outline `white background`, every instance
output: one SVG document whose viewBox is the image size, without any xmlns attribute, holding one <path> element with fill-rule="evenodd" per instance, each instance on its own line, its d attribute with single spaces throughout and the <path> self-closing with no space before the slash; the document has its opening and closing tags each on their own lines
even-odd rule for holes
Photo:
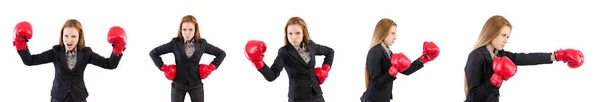
<svg viewBox="0 0 600 102">
<path fill-rule="evenodd" d="M 2 67 L 0 77 L 0 102 L 41 102 L 50 100 L 50 91 L 54 74 L 54 69 L 52 63 L 34 66 L 25 66 L 12 45 L 12 32 L 15 24 L 25 20 L 32 23 L 34 35 L 28 44 L 32 54 L 38 54 L 49 49 L 58 42 L 61 27 L 67 19 L 75 18 L 82 22 L 87 45 L 100 55 L 108 57 L 112 50 L 111 46 L 106 42 L 106 34 L 111 26 L 122 26 L 127 32 L 129 39 L 127 48 L 117 70 L 106 70 L 93 65 L 88 65 L 85 75 L 85 80 L 89 93 L 88 102 L 166 102 L 170 100 L 170 83 L 153 63 L 148 54 L 155 47 L 168 42 L 176 35 L 180 20 L 185 15 L 192 14 L 198 19 L 202 36 L 210 43 L 226 51 L 227 56 L 219 68 L 204 81 L 206 102 L 287 102 L 288 79 L 285 71 L 273 82 L 267 82 L 245 57 L 243 50 L 247 40 L 256 39 L 265 41 L 268 46 L 265 62 L 271 65 L 277 53 L 277 49 L 283 45 L 285 23 L 291 16 L 301 16 L 307 23 L 312 39 L 317 43 L 331 47 L 336 51 L 333 65 L 329 77 L 322 87 L 326 102 L 357 102 L 364 91 L 364 66 L 368 48 L 375 25 L 382 18 L 389 18 L 398 23 L 398 36 L 395 44 L 391 49 L 395 52 L 404 52 L 412 61 L 421 55 L 423 41 L 433 41 L 441 48 L 441 55 L 422 69 L 409 76 L 399 75 L 394 85 L 394 101 L 417 102 L 460 102 L 464 100 L 463 86 L 464 66 L 467 58 L 485 21 L 493 15 L 503 15 L 515 26 L 505 50 L 515 52 L 551 52 L 561 48 L 577 48 L 585 54 L 585 63 L 579 69 L 571 69 L 561 62 L 546 65 L 528 66 L 521 66 L 516 75 L 510 80 L 503 83 L 500 100 L 506 102 L 522 102 L 526 101 L 547 102 L 595 102 L 600 101 L 597 97 L 599 79 L 597 38 L 600 26 L 599 3 L 570 0 L 556 1 L 525 1 L 520 0 L 508 1 L 427 1 L 415 2 L 370 0 L 366 2 L 328 1 L 319 0 L 309 1 L 220 0 L 216 1 L 201 1 L 197 0 L 160 2 L 111 0 L 95 1 L 87 1 L 41 0 L 37 1 L 20 0 L 0 3 L 0 33 L 0 46 Z M 165 63 L 175 63 L 171 53 L 162 56 Z M 200 63 L 209 63 L 214 57 L 207 54 Z M 318 57 L 317 63 L 321 63 L 323 57 Z M 188 95 L 185 102 L 190 102 Z"/>
</svg>

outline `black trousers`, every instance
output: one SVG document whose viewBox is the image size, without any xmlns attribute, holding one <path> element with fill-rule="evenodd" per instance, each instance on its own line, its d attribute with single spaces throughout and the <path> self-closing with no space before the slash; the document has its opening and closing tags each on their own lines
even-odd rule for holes
<svg viewBox="0 0 600 102">
<path fill-rule="evenodd" d="M 70 96 L 72 95 L 68 95 L 64 98 L 66 99 L 57 99 L 53 98 L 52 97 L 51 102 L 88 102 L 84 99 L 85 100 L 77 100 L 79 101 L 72 100 L 74 99 Z M 68 94 L 70 94 L 69 92 Z"/>
<path fill-rule="evenodd" d="M 325 102 L 325 101 L 322 95 L 319 95 L 313 90 L 312 89 L 310 97 L 306 98 L 295 99 L 289 98 L 288 102 Z"/>
<path fill-rule="evenodd" d="M 190 95 L 191 102 L 204 102 L 204 93 L 203 86 L 201 85 L 190 85 L 186 83 L 187 84 L 180 85 L 182 84 L 177 84 L 174 82 L 172 83 L 171 98 L 171 102 L 184 102 L 185 97 L 186 93 L 189 93 Z"/>
<path fill-rule="evenodd" d="M 375 101 L 367 100 L 363 95 L 360 99 L 361 101 L 359 102 L 377 102 Z M 386 101 L 386 102 L 390 102 L 388 101 L 390 100 Z"/>
<path fill-rule="evenodd" d="M 498 91 L 499 90 L 491 90 L 493 91 L 486 96 L 484 100 L 480 99 L 476 100 L 473 99 L 475 98 L 479 98 L 485 95 L 481 95 L 477 97 L 471 96 L 473 94 L 468 94 L 470 95 L 466 98 L 471 98 L 464 101 L 465 102 L 481 102 L 479 101 L 484 102 L 499 102 L 499 99 L 500 95 Z"/>
<path fill-rule="evenodd" d="M 302 99 L 295 99 L 289 98 L 288 102 L 325 102 L 324 98 L 321 96 L 319 97 L 304 98 Z"/>
<path fill-rule="evenodd" d="M 375 101 L 365 100 L 361 99 L 361 102 L 373 102 Z"/>
</svg>

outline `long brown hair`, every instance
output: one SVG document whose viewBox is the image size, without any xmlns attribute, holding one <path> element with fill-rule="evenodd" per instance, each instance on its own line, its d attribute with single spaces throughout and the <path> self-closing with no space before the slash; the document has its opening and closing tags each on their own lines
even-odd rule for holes
<svg viewBox="0 0 600 102">
<path fill-rule="evenodd" d="M 474 50 L 480 47 L 485 46 L 491 43 L 494 38 L 500 34 L 500 29 L 501 31 L 502 27 L 507 26 L 512 29 L 512 26 L 508 20 L 502 16 L 498 15 L 493 15 L 495 16 L 490 17 L 484 25 L 476 43 L 473 49 Z"/>
<path fill-rule="evenodd" d="M 480 47 L 485 46 L 491 43 L 494 38 L 500 34 L 500 29 L 501 31 L 502 27 L 506 26 L 512 29 L 512 25 L 510 23 L 505 17 L 498 15 L 494 15 L 488 19 L 484 25 L 476 43 L 473 49 L 474 50 Z M 468 88 L 468 84 L 465 75 L 464 81 L 464 85 L 465 95 L 468 95 L 469 91 Z"/>
<path fill-rule="evenodd" d="M 77 51 L 80 51 L 85 47 L 84 32 L 82 28 L 82 25 L 78 20 L 74 19 L 68 19 L 64 24 L 62 28 L 61 29 L 60 33 L 59 46 L 63 47 L 64 45 L 63 41 L 63 37 L 64 33 L 63 32 L 65 28 L 70 27 L 74 27 L 78 30 L 79 36 L 79 40 L 77 44 Z"/>
<path fill-rule="evenodd" d="M 287 38 L 287 28 L 291 25 L 298 25 L 302 28 L 303 34 L 303 38 L 302 43 L 304 46 L 308 44 L 310 40 L 310 36 L 308 31 L 306 22 L 301 18 L 299 17 L 291 17 L 287 22 L 285 27 L 284 37 L 284 46 L 290 45 L 289 40 Z"/>
<path fill-rule="evenodd" d="M 183 17 L 180 23 L 177 35 L 178 38 L 183 39 L 181 28 L 182 29 L 183 22 L 184 23 L 188 23 L 186 22 L 194 23 L 195 29 L 194 40 L 199 40 L 201 37 L 199 32 L 199 28 L 198 23 L 195 17 L 191 15 L 187 15 Z"/>
<path fill-rule="evenodd" d="M 388 18 L 382 18 L 377 24 L 375 28 L 374 32 L 372 36 L 372 40 L 369 49 L 370 49 L 378 45 L 383 42 L 384 39 L 389 35 L 389 31 L 392 26 L 397 26 L 397 24 L 395 22 Z M 365 66 L 365 81 L 366 87 L 368 87 L 370 80 L 369 75 L 370 77 L 366 64 Z"/>
</svg>

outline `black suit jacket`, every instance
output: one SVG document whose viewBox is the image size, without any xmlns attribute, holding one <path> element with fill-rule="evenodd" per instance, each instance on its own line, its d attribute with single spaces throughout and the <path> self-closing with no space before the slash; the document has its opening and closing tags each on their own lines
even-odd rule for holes
<svg viewBox="0 0 600 102">
<path fill-rule="evenodd" d="M 499 92 L 499 87 L 494 86 L 490 81 L 490 78 L 494 73 L 492 69 L 492 65 L 493 59 L 492 59 L 489 51 L 486 46 L 484 46 L 474 50 L 470 53 L 464 70 L 466 75 L 468 87 L 469 92 L 466 99 L 466 102 L 498 102 Z M 513 63 L 519 66 L 526 65 L 548 64 L 552 63 L 551 58 L 552 53 L 514 53 L 502 50 L 495 56 L 505 56 L 509 58 Z"/>
<path fill-rule="evenodd" d="M 157 47 L 152 50 L 149 54 L 154 63 L 158 68 L 160 70 L 163 64 L 164 64 L 160 56 L 167 53 L 173 53 L 175 60 L 177 70 L 175 79 L 174 79 L 173 83 L 183 85 L 202 86 L 203 84 L 200 78 L 198 70 L 200 64 L 199 63 L 203 54 L 205 53 L 216 56 L 211 63 L 217 68 L 221 64 L 227 54 L 219 48 L 208 43 L 205 39 L 201 39 L 194 42 L 195 47 L 195 51 L 192 56 L 188 58 L 185 51 L 185 45 L 183 39 L 178 38 L 174 38 L 169 42 Z"/>
<path fill-rule="evenodd" d="M 368 100 L 376 102 L 389 102 L 392 97 L 392 93 L 393 81 L 397 78 L 390 75 L 388 71 L 391 66 L 390 58 L 381 44 L 379 44 L 370 49 L 367 58 L 367 67 L 369 74 L 370 81 L 368 86 L 366 92 L 364 92 L 362 98 Z M 422 62 L 418 59 L 413 61 L 409 68 L 402 72 L 399 72 L 405 75 L 409 75 L 415 72 L 423 67 Z"/>
<path fill-rule="evenodd" d="M 278 54 L 274 62 L 270 68 L 265 64 L 263 68 L 259 70 L 266 80 L 270 82 L 276 79 L 280 74 L 280 73 L 284 67 L 288 75 L 289 81 L 289 88 L 288 97 L 294 99 L 307 98 L 311 95 L 311 91 L 316 92 L 316 95 L 312 94 L 314 96 L 318 96 L 322 95 L 322 91 L 318 82 L 318 80 L 314 72 L 315 64 L 315 55 L 325 55 L 324 59 L 323 64 L 328 64 L 332 66 L 334 55 L 334 51 L 332 48 L 314 43 L 311 40 L 307 46 L 311 59 L 308 64 L 303 60 L 297 51 L 292 45 L 284 46 L 279 49 Z"/>
<path fill-rule="evenodd" d="M 75 66 L 72 70 L 68 68 L 66 60 L 66 53 L 65 48 L 58 45 L 56 45 L 51 49 L 36 55 L 31 55 L 28 49 L 23 50 L 18 52 L 24 64 L 30 66 L 43 64 L 53 62 L 55 70 L 55 75 L 51 92 L 51 96 L 53 99 L 62 100 L 69 94 L 75 101 L 84 100 L 88 97 L 88 93 L 84 81 L 84 73 L 86 66 L 90 63 L 97 66 L 107 69 L 114 69 L 117 67 L 122 56 L 117 56 L 113 53 L 109 58 L 105 58 L 93 52 L 91 48 L 86 47 L 82 50 L 77 52 L 77 61 Z"/>
</svg>

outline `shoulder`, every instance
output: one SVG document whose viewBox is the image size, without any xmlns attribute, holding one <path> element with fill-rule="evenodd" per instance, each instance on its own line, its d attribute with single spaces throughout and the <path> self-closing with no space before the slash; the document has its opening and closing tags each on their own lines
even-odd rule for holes
<svg viewBox="0 0 600 102">
<path fill-rule="evenodd" d="M 92 47 L 84 47 L 82 50 L 82 52 L 87 52 L 85 53 L 93 52 L 91 48 Z"/>
<path fill-rule="evenodd" d="M 55 51 L 59 50 L 63 47 L 59 45 L 55 45 L 51 48 Z"/>
<path fill-rule="evenodd" d="M 482 52 L 478 49 L 474 49 L 476 50 L 472 50 L 469 54 L 469 56 L 477 56 L 482 54 Z"/>
<path fill-rule="evenodd" d="M 200 39 L 196 41 L 196 43 L 205 44 L 209 44 L 206 39 L 202 38 L 200 38 Z"/>
<path fill-rule="evenodd" d="M 382 50 L 381 46 L 382 47 L 381 45 L 377 45 L 375 46 L 370 48 L 369 50 L 369 54 L 382 51 L 381 48 Z"/>
<path fill-rule="evenodd" d="M 312 40 L 310 40 L 308 44 L 308 46 L 323 46 L 327 47 L 327 46 L 316 43 Z"/>
<path fill-rule="evenodd" d="M 327 46 L 316 43 L 312 40 L 311 39 L 307 45 L 311 47 L 327 47 Z"/>
<path fill-rule="evenodd" d="M 289 45 L 287 46 L 283 46 L 278 49 L 278 53 L 286 53 L 287 51 L 287 47 L 289 47 Z"/>
<path fill-rule="evenodd" d="M 288 46 L 284 46 L 280 47 L 278 51 L 282 52 L 280 51 L 286 51 Z"/>
<path fill-rule="evenodd" d="M 308 45 L 319 45 L 317 44 L 312 40 L 309 40 Z"/>
<path fill-rule="evenodd" d="M 175 38 L 172 38 L 171 43 L 178 41 L 179 41 L 181 40 L 177 37 L 173 37 Z"/>
<path fill-rule="evenodd" d="M 207 40 L 203 38 L 200 38 L 198 41 L 198 42 L 203 43 L 207 42 Z"/>
<path fill-rule="evenodd" d="M 64 48 L 62 46 L 58 45 L 54 45 L 50 51 L 55 52 L 57 52 L 64 51 Z"/>
<path fill-rule="evenodd" d="M 514 53 L 509 51 L 503 50 L 501 50 L 497 53 L 501 56 L 506 56 L 511 55 Z"/>
<path fill-rule="evenodd" d="M 373 57 L 384 56 L 383 50 L 381 49 L 383 49 L 382 46 L 378 45 L 376 46 L 375 46 L 369 49 L 367 56 L 369 59 L 369 57 Z"/>
<path fill-rule="evenodd" d="M 482 47 L 482 48 L 475 49 L 470 52 L 468 58 L 469 59 L 484 59 L 485 53 L 488 53 L 484 51 L 488 51 L 487 50 L 483 50 L 481 49 L 486 47 Z"/>
</svg>

